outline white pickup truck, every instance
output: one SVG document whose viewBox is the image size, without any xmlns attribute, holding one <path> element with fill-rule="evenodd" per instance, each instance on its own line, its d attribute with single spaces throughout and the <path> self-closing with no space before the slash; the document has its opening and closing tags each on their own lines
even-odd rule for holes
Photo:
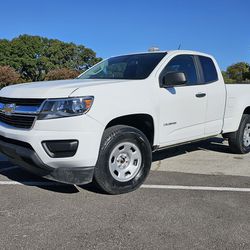
<svg viewBox="0 0 250 250">
<path fill-rule="evenodd" d="M 234 153 L 246 153 L 250 151 L 250 85 L 225 85 L 219 68 L 214 58 L 206 54 L 192 51 L 176 50 L 178 51 L 163 51 L 125 55 L 110 58 L 97 64 L 85 72 L 76 79 L 70 80 L 30 83 L 15 85 L 4 88 L 0 91 L 0 151 L 15 163 L 41 176 L 61 182 L 80 185 L 94 181 L 103 190 L 111 194 L 117 194 L 131 191 L 139 187 L 144 181 L 149 173 L 152 157 L 152 151 L 214 136 L 220 134 L 229 139 L 229 144 Z"/>
</svg>

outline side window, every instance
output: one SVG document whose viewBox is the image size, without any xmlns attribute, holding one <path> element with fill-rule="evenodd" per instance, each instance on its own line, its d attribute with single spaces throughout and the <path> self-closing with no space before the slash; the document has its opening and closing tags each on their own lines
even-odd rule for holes
<svg viewBox="0 0 250 250">
<path fill-rule="evenodd" d="M 194 57 L 191 55 L 181 55 L 174 57 L 166 66 L 163 71 L 164 73 L 165 74 L 171 72 L 184 72 L 187 79 L 187 84 L 190 85 L 194 85 L 198 84 L 197 74 L 195 65 L 194 61 Z"/>
<path fill-rule="evenodd" d="M 217 71 L 213 62 L 212 59 L 204 56 L 199 56 L 199 58 L 201 65 L 203 73 L 205 83 L 213 82 L 218 80 L 218 76 Z"/>
</svg>

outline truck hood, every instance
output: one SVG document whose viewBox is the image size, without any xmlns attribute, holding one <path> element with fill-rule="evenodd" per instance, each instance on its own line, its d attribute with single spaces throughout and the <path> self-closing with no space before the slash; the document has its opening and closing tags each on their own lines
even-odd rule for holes
<svg viewBox="0 0 250 250">
<path fill-rule="evenodd" d="M 110 84 L 128 81 L 126 80 L 117 80 L 109 79 L 105 80 L 99 79 L 74 79 L 72 80 L 62 80 L 52 81 L 34 82 L 14 85 L 3 88 L 0 92 L 0 97 L 19 98 L 63 98 L 68 97 L 79 88 L 88 88 L 86 87 L 101 85 L 106 84 Z"/>
</svg>

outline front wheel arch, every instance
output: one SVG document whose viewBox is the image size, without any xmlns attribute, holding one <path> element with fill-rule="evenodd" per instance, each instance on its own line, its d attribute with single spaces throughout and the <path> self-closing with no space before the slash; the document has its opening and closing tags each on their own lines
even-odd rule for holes
<svg viewBox="0 0 250 250">
<path fill-rule="evenodd" d="M 106 129 L 115 126 L 120 125 L 124 125 L 133 127 L 141 131 L 147 138 L 152 147 L 153 147 L 156 135 L 155 134 L 155 121 L 153 117 L 149 114 L 143 113 L 138 113 L 136 114 L 125 115 L 123 116 L 117 117 L 108 122 L 105 128 Z"/>
</svg>

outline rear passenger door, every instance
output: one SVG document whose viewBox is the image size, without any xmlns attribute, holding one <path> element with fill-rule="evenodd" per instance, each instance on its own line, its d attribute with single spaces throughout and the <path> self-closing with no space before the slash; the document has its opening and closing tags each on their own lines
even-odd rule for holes
<svg viewBox="0 0 250 250">
<path fill-rule="evenodd" d="M 225 91 L 225 85 L 223 79 L 219 79 L 218 75 L 217 70 L 221 70 L 219 68 L 211 58 L 203 56 L 198 56 L 198 60 L 200 65 L 202 82 L 206 86 L 207 102 L 205 121 L 205 135 L 208 136 L 215 135 L 221 133 L 223 125 L 223 121 L 225 105 L 226 92 Z"/>
</svg>

